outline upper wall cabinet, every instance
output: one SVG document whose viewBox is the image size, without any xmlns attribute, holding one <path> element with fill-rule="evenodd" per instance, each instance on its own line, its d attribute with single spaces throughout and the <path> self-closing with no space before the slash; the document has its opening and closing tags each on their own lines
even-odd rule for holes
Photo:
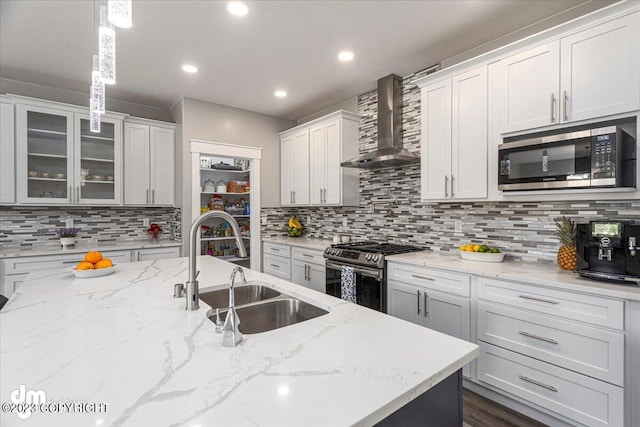
<svg viewBox="0 0 640 427">
<path fill-rule="evenodd" d="M 421 92 L 421 179 L 422 199 L 426 201 L 460 199 L 481 199 L 487 197 L 487 66 L 482 66 L 477 68 L 441 81 L 422 87 Z"/>
<path fill-rule="evenodd" d="M 159 127 L 157 122 L 150 122 L 140 119 L 132 119 L 124 124 L 124 150 L 125 154 L 124 167 L 124 176 L 126 184 L 124 192 L 124 205 L 162 205 L 173 206 L 175 201 L 175 186 L 174 158 L 175 128 L 169 124 L 163 124 Z"/>
<path fill-rule="evenodd" d="M 628 112 L 640 109 L 640 11 L 629 15 L 585 29 L 503 59 L 500 63 L 500 100 L 501 132 L 505 133 L 562 123 L 566 123 Z"/>
<path fill-rule="evenodd" d="M 14 104 L 3 97 L 0 97 L 0 204 L 10 204 L 15 202 L 15 147 Z"/>
<path fill-rule="evenodd" d="M 358 155 L 359 116 L 345 111 L 339 111 L 281 133 L 281 206 L 330 206 L 355 205 L 359 204 L 358 170 L 340 167 L 341 162 Z"/>
<path fill-rule="evenodd" d="M 101 119 L 101 133 L 93 133 L 89 131 L 89 116 L 76 112 L 72 106 L 69 110 L 43 107 L 37 105 L 17 104 L 16 109 L 16 170 L 17 198 L 19 203 L 56 204 L 95 204 L 116 205 L 121 204 L 122 175 L 121 170 L 122 148 L 122 119 L 117 115 L 104 115 Z"/>
</svg>

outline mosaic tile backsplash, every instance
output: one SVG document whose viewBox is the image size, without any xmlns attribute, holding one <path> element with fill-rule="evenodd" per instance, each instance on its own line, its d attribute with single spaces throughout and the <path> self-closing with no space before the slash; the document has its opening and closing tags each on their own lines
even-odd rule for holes
<svg viewBox="0 0 640 427">
<path fill-rule="evenodd" d="M 81 244 L 101 244 L 134 240 L 147 239 L 146 228 L 142 226 L 144 218 L 149 218 L 151 223 L 156 223 L 164 230 L 159 239 L 181 241 L 180 208 L 158 207 L 148 208 L 140 207 L 22 207 L 0 207 L 0 247 L 5 248 L 19 247 L 23 248 L 59 245 L 59 238 L 55 231 L 65 226 L 66 218 L 73 218 L 75 228 L 81 229 L 75 239 Z"/>
<path fill-rule="evenodd" d="M 425 204 L 420 201 L 420 165 L 360 171 L 360 207 L 262 209 L 262 236 L 281 236 L 286 234 L 286 224 L 290 215 L 296 214 L 304 225 L 306 236 L 331 239 L 335 233 L 350 235 L 353 240 L 375 240 L 417 245 L 433 251 L 455 251 L 462 243 L 477 242 L 499 247 L 511 258 L 529 261 L 548 262 L 555 261 L 559 240 L 555 234 L 555 221 L 564 215 L 583 222 L 596 219 L 640 221 L 640 200 L 607 202 L 588 201 L 570 202 L 492 202 Z M 409 151 L 420 152 L 420 89 L 409 82 L 425 74 L 421 72 L 403 78 L 403 145 Z M 375 149 L 377 134 L 377 91 L 372 91 L 359 96 L 360 130 L 360 153 Z M 462 232 L 455 232 L 456 221 L 462 221 Z M 391 200 L 391 203 L 375 203 L 376 200 Z M 345 218 L 348 226 L 342 225 Z"/>
</svg>

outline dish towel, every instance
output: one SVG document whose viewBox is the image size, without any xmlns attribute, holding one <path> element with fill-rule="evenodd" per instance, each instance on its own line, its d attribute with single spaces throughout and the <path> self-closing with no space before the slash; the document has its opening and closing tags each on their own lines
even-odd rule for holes
<svg viewBox="0 0 640 427">
<path fill-rule="evenodd" d="M 353 267 L 345 266 L 341 266 L 341 299 L 354 303 L 356 303 L 356 288 L 355 272 Z"/>
</svg>

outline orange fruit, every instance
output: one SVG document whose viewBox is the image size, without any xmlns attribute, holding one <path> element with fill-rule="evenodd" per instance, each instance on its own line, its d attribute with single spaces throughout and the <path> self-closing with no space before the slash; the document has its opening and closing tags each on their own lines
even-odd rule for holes
<svg viewBox="0 0 640 427">
<path fill-rule="evenodd" d="M 95 262 L 95 267 L 96 269 L 107 268 L 114 266 L 113 265 L 110 259 L 106 258 L 103 258 L 103 259 L 96 263 Z"/>
<path fill-rule="evenodd" d="M 89 251 L 85 256 L 84 261 L 94 264 L 99 262 L 102 258 L 102 254 L 100 252 L 96 251 Z"/>
<path fill-rule="evenodd" d="M 78 270 L 92 270 L 94 269 L 94 265 L 92 263 L 84 261 L 80 261 L 82 262 L 79 262 L 76 268 Z"/>
</svg>

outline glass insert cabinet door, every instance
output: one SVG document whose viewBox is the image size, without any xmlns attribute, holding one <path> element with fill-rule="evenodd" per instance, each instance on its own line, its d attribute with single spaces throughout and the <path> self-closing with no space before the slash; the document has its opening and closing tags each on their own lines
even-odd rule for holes
<svg viewBox="0 0 640 427">
<path fill-rule="evenodd" d="M 19 105 L 16 107 L 17 153 L 17 172 L 18 200 L 22 202 L 29 202 L 46 204 L 55 203 L 71 203 L 71 193 L 73 178 L 73 114 L 44 108 L 32 107 Z"/>
<path fill-rule="evenodd" d="M 122 147 L 121 142 L 122 125 L 120 120 L 110 119 L 103 117 L 101 121 L 101 133 L 94 133 L 90 131 L 90 121 L 88 116 L 76 115 L 76 140 L 74 169 L 76 182 L 75 189 L 75 203 L 108 204 L 119 203 L 121 199 L 120 193 L 121 183 L 121 164 L 120 160 Z"/>
</svg>

